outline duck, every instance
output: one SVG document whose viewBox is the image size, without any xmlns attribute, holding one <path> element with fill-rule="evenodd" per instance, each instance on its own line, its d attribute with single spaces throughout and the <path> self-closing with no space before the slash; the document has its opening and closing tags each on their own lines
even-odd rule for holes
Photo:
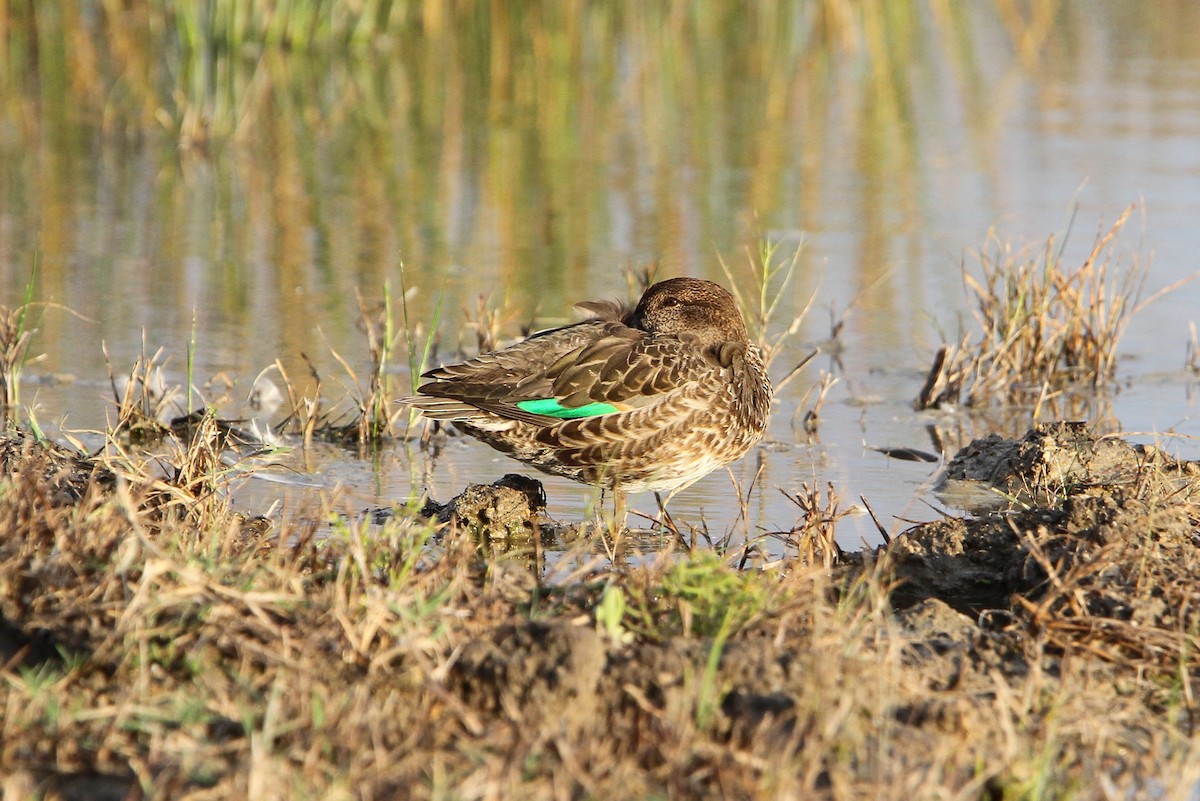
<svg viewBox="0 0 1200 801">
<path fill-rule="evenodd" d="M 673 495 L 713 471 L 744 456 L 763 436 L 769 423 L 772 389 L 760 349 L 751 341 L 736 298 L 718 282 L 682 276 L 650 285 L 635 306 L 609 301 L 587 301 L 575 306 L 590 316 L 579 322 L 539 332 L 513 345 L 426 372 L 415 396 L 400 399 L 429 419 L 447 422 L 496 450 L 544 472 L 613 491 L 619 515 L 627 493 L 650 491 Z"/>
</svg>

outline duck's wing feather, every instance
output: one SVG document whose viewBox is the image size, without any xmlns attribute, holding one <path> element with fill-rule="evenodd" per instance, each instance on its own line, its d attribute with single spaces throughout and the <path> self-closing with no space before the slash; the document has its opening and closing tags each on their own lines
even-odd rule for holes
<svg viewBox="0 0 1200 801">
<path fill-rule="evenodd" d="M 545 425 L 560 421 L 615 413 L 649 405 L 658 397 L 693 381 L 704 358 L 676 336 L 656 337 L 618 322 L 593 320 L 539 334 L 504 350 L 482 355 L 461 364 L 438 368 L 425 375 L 436 380 L 419 387 L 422 395 L 443 399 L 437 416 L 448 417 L 448 400 L 463 405 L 463 413 L 471 407 L 505 417 Z M 428 409 L 430 403 L 416 403 L 419 408 Z"/>
<path fill-rule="evenodd" d="M 564 406 L 576 407 L 591 403 L 621 404 L 634 407 L 643 406 L 660 396 L 695 380 L 698 355 L 676 336 L 657 337 L 638 332 L 634 336 L 611 336 L 602 338 L 560 359 L 547 373 L 551 381 L 551 395 Z"/>
<path fill-rule="evenodd" d="M 434 380 L 419 387 L 421 394 L 455 398 L 469 402 L 499 401 L 550 396 L 552 383 L 549 371 L 554 365 L 585 348 L 588 344 L 608 336 L 609 330 L 630 330 L 619 324 L 589 320 L 569 326 L 542 332 L 501 350 L 485 353 L 459 364 L 447 365 L 426 372 L 423 376 Z"/>
</svg>

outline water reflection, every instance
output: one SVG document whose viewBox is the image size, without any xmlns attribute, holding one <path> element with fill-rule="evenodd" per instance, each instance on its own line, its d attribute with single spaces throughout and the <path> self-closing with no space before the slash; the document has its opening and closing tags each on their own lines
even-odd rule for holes
<svg viewBox="0 0 1200 801">
<path fill-rule="evenodd" d="M 1027 3 L 813 2 L 754 4 L 607 4 L 431 2 L 399 4 L 376 29 L 331 29 L 285 47 L 187 39 L 187 25 L 155 3 L 99 10 L 64 3 L 4 11 L 7 69 L 0 82 L 0 292 L 17 299 L 32 271 L 36 295 L 78 312 L 48 309 L 38 325 L 36 374 L 73 373 L 77 384 L 33 392 L 42 421 L 70 412 L 69 426 L 96 426 L 104 420 L 102 340 L 119 367 L 130 365 L 146 341 L 174 355 L 168 367 L 181 382 L 193 338 L 199 380 L 224 371 L 244 397 L 257 374 L 278 358 L 302 394 L 317 390 L 306 356 L 334 399 L 348 381 L 332 350 L 362 366 L 357 291 L 373 302 L 405 272 L 413 319 L 428 324 L 442 295 L 441 354 L 472 346 L 462 321 L 480 294 L 502 315 L 504 333 L 569 319 L 572 301 L 627 294 L 621 266 L 658 262 L 663 275 L 690 274 L 722 280 L 717 253 L 746 281 L 744 253 L 763 236 L 808 242 L 781 311 L 783 320 L 819 293 L 781 372 L 830 335 L 829 303 L 846 310 L 840 362 L 818 357 L 781 397 L 753 503 L 763 528 L 788 527 L 795 514 L 776 489 L 832 480 L 850 500 L 863 493 L 887 520 L 929 512 L 916 500 L 929 471 L 888 461 L 869 447 L 928 447 L 925 418 L 908 409 L 941 336 L 954 339 L 966 304 L 958 273 L 964 249 L 980 244 L 989 225 L 1020 243 L 1061 231 L 1074 203 L 1080 223 L 1068 247 L 1087 252 L 1092 228 L 1144 197 L 1146 249 L 1156 251 L 1150 290 L 1197 269 L 1200 155 L 1199 7 L 1185 0 L 1155 3 L 1037 0 Z M 1162 300 L 1128 331 L 1126 372 L 1178 371 L 1200 288 L 1189 287 Z M 1122 392 L 1104 416 L 1125 429 L 1197 432 L 1183 381 L 1154 393 Z M 448 498 L 468 478 L 492 480 L 510 469 L 481 449 L 457 448 L 430 473 L 435 491 Z M 814 445 L 789 425 L 796 407 L 823 368 L 837 375 Z M 731 526 L 729 477 L 713 476 L 680 498 L 681 510 Z M 549 486 L 553 511 L 577 515 L 586 502 L 578 486 Z M 366 482 L 368 494 L 407 496 L 409 475 Z M 361 464 L 350 456 L 322 466 L 332 479 L 361 480 Z M 991 424 L 937 420 L 954 432 Z M 736 476 L 749 483 L 757 467 L 746 459 Z"/>
</svg>

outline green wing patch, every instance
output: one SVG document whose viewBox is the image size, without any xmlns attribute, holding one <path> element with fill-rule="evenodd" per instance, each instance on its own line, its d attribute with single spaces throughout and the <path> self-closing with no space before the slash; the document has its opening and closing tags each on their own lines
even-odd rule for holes
<svg viewBox="0 0 1200 801">
<path fill-rule="evenodd" d="M 518 408 L 529 413 L 563 419 L 574 419 L 608 414 L 620 411 L 616 406 L 608 403 L 598 402 L 586 404 L 578 407 L 564 407 L 556 398 L 546 398 L 521 401 L 516 404 Z"/>
</svg>

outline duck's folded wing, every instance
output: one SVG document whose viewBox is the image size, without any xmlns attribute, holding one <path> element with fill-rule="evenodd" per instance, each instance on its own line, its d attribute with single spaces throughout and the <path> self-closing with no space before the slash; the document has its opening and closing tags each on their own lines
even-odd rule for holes
<svg viewBox="0 0 1200 801">
<path fill-rule="evenodd" d="M 606 337 L 590 344 L 575 353 L 566 355 L 547 372 L 552 381 L 551 396 L 566 407 L 581 407 L 588 404 L 605 403 L 630 407 L 645 406 L 653 400 L 695 380 L 697 368 L 702 360 L 676 337 L 653 337 L 639 334 L 636 338 Z"/>
<path fill-rule="evenodd" d="M 546 376 L 548 369 L 565 355 L 577 351 L 606 333 L 613 325 L 595 321 L 584 322 L 542 332 L 501 350 L 482 354 L 470 360 L 429 370 L 422 377 L 434 380 L 418 387 L 421 394 L 485 401 L 503 398 L 514 392 L 549 393 L 552 380 Z"/>
<path fill-rule="evenodd" d="M 602 332 L 593 330 L 585 343 L 564 340 L 569 329 L 560 329 L 554 342 L 542 341 L 538 359 L 531 358 L 530 352 L 513 352 L 536 341 L 528 340 L 504 351 L 485 355 L 463 364 L 433 371 L 428 375 L 436 380 L 420 387 L 421 394 L 442 399 L 441 417 L 448 417 L 452 402 L 506 417 L 545 425 L 560 421 L 617 413 L 651 404 L 656 398 L 695 380 L 695 372 L 701 359 L 674 337 L 654 337 L 621 325 L 607 325 Z M 420 403 L 423 411 L 433 404 Z"/>
</svg>

